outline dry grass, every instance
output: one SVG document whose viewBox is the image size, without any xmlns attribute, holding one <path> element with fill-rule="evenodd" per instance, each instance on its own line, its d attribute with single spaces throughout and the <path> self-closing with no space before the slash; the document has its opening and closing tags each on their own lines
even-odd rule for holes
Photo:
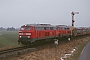
<svg viewBox="0 0 90 60">
<path fill-rule="evenodd" d="M 86 42 L 88 42 L 90 38 L 90 37 L 85 37 L 87 38 L 83 38 L 81 39 L 75 40 L 68 42 L 62 44 L 62 43 L 57 46 L 59 47 L 54 47 L 53 43 L 52 45 L 45 45 L 43 49 L 41 48 L 40 50 L 33 52 L 31 52 L 27 54 L 16 57 L 13 57 L 8 60 L 17 60 L 15 59 L 20 60 L 59 60 L 61 59 L 59 58 L 64 56 L 64 54 L 69 53 L 71 53 L 71 50 L 75 47 L 77 47 L 78 48 L 76 52 L 74 52 L 72 56 L 67 58 L 67 59 L 64 60 L 74 60 L 79 57 L 77 55 L 80 47 L 85 46 Z M 81 50 L 80 49 L 80 51 L 81 51 Z M 80 54 L 80 53 L 79 52 L 79 54 Z"/>
</svg>

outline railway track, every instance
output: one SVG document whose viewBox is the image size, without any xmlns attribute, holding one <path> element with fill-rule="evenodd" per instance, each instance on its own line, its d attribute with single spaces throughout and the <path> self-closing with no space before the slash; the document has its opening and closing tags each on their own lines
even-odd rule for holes
<svg viewBox="0 0 90 60">
<path fill-rule="evenodd" d="M 29 53 L 33 51 L 34 51 L 38 50 L 36 48 L 24 47 L 15 47 L 17 48 L 13 48 L 0 51 L 0 59 L 2 60 L 6 60 L 4 59 L 8 60 L 6 59 L 13 56 L 18 56 L 29 52 Z"/>
<path fill-rule="evenodd" d="M 47 44 L 48 45 L 52 44 L 52 43 L 46 43 L 46 44 L 45 43 L 44 44 L 43 43 L 39 45 L 36 45 L 32 47 L 29 46 L 29 47 L 25 47 L 24 45 L 23 47 L 16 47 L 16 48 L 6 49 L 6 50 L 2 50 L 0 51 L 0 58 L 5 58 L 5 57 L 12 56 L 13 55 L 14 56 L 15 54 L 17 55 L 23 53 L 26 51 L 27 53 L 31 51 L 36 51 L 38 49 L 38 46 L 40 47 L 42 47 L 42 46 Z M 85 36 L 75 37 L 75 38 L 72 38 L 72 40 L 77 39 L 77 40 L 81 38 L 83 38 L 87 36 L 90 36 L 90 35 L 85 35 Z M 64 41 L 59 41 L 59 42 L 64 42 Z M 25 51 L 23 52 L 23 51 Z M 8 55 L 6 56 L 6 55 Z M 66 41 L 66 40 L 65 40 Z"/>
<path fill-rule="evenodd" d="M 3 54 L 11 52 L 20 50 L 28 48 L 26 47 L 15 47 L 17 48 L 13 48 L 0 51 L 0 55 Z"/>
</svg>

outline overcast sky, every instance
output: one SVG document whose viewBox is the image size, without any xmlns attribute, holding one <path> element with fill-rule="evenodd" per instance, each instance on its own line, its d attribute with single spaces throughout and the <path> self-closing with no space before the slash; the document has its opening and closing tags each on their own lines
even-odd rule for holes
<svg viewBox="0 0 90 60">
<path fill-rule="evenodd" d="M 41 23 L 49 23 L 55 25 L 60 24 L 58 25 L 62 24 L 67 25 L 71 25 L 72 17 L 71 18 L 71 13 L 72 11 L 79 12 L 79 14 L 76 14 L 75 17 L 75 26 L 85 26 L 89 27 L 88 26 L 90 27 L 90 0 L 0 0 L 0 27 L 20 27 L 22 25 L 26 24 Z"/>
</svg>

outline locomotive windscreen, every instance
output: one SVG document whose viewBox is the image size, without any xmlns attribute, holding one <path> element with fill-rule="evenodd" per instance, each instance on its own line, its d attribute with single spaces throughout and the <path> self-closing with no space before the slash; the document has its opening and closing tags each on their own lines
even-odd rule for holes
<svg viewBox="0 0 90 60">
<path fill-rule="evenodd" d="M 30 30 L 30 27 L 28 26 L 23 26 L 23 28 L 22 26 L 20 30 Z"/>
<path fill-rule="evenodd" d="M 21 27 L 20 30 L 24 30 L 24 27 Z"/>
<path fill-rule="evenodd" d="M 26 25 L 25 30 L 30 30 L 30 28 L 31 27 L 27 26 Z"/>
</svg>

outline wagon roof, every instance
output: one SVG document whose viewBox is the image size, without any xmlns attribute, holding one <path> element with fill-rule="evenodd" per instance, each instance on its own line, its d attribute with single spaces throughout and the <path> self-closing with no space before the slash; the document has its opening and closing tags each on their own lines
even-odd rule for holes
<svg viewBox="0 0 90 60">
<path fill-rule="evenodd" d="M 87 29 L 89 27 L 76 27 L 74 28 L 81 29 Z"/>
</svg>

